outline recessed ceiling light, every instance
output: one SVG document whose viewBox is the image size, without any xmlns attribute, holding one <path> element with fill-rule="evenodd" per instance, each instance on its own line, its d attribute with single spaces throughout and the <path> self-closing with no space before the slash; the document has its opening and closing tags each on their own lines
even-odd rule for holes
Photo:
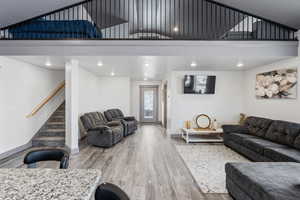
<svg viewBox="0 0 300 200">
<path fill-rule="evenodd" d="M 174 33 L 175 32 L 178 32 L 179 30 L 179 28 L 177 26 L 173 28 Z"/>
<path fill-rule="evenodd" d="M 237 65 L 237 67 L 243 67 L 245 65 L 241 62 L 240 61 Z"/>
<path fill-rule="evenodd" d="M 196 67 L 197 65 L 197 63 L 195 62 L 193 62 L 189 65 L 192 67 Z"/>
<path fill-rule="evenodd" d="M 51 62 L 49 61 L 48 61 L 44 64 L 48 67 L 52 66 Z"/>
<path fill-rule="evenodd" d="M 111 76 L 115 76 L 115 73 L 113 72 L 111 72 Z"/>
<path fill-rule="evenodd" d="M 100 60 L 97 64 L 98 67 L 99 65 L 99 67 L 103 66 L 103 64 Z"/>
<path fill-rule="evenodd" d="M 149 63 L 145 63 L 145 66 L 148 67 L 149 65 Z"/>
</svg>

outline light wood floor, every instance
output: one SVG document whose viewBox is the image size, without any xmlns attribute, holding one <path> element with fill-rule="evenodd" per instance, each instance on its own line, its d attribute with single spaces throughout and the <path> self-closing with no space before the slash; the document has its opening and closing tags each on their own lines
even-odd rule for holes
<svg viewBox="0 0 300 200">
<path fill-rule="evenodd" d="M 103 174 L 103 181 L 113 183 L 121 187 L 130 196 L 132 200 L 230 200 L 231 198 L 225 194 L 206 194 L 202 193 L 197 185 L 194 181 L 192 176 L 180 156 L 175 150 L 174 143 L 179 141 L 168 137 L 165 133 L 164 129 L 156 125 L 145 125 L 140 127 L 136 134 L 130 136 L 122 140 L 122 142 L 109 149 L 98 148 L 87 145 L 83 143 L 79 154 L 71 157 L 70 164 L 70 168 L 92 168 L 101 169 Z M 25 167 L 22 163 L 25 152 L 22 152 L 10 159 L 0 162 L 0 167 Z M 53 163 L 43 163 L 41 167 L 55 167 Z"/>
</svg>

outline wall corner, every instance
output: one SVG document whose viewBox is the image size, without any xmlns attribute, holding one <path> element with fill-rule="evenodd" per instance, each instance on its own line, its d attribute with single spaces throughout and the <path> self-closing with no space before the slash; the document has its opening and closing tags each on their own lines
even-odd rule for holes
<svg viewBox="0 0 300 200">
<path fill-rule="evenodd" d="M 296 36 L 298 40 L 298 56 L 300 56 L 300 29 L 296 32 Z"/>
</svg>

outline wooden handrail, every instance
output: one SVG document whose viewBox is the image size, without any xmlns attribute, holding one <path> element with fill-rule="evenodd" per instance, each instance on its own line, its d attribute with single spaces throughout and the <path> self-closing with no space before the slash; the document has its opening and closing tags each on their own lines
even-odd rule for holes
<svg viewBox="0 0 300 200">
<path fill-rule="evenodd" d="M 65 81 L 62 82 L 51 92 L 49 96 L 44 99 L 39 105 L 35 107 L 31 113 L 26 116 L 28 118 L 32 117 L 33 116 L 46 104 L 55 96 L 65 87 Z"/>
</svg>

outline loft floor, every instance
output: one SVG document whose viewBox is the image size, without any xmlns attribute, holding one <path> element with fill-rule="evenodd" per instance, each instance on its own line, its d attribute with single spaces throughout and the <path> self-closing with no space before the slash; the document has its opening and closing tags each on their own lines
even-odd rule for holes
<svg viewBox="0 0 300 200">
<path fill-rule="evenodd" d="M 231 198 L 226 194 L 205 194 L 201 192 L 185 164 L 176 150 L 174 144 L 182 141 L 171 139 L 165 134 L 164 129 L 157 125 L 142 125 L 137 132 L 137 133 L 126 138 L 120 143 L 109 149 L 98 148 L 87 145 L 83 142 L 80 153 L 71 157 L 70 164 L 70 168 L 78 168 L 85 169 L 92 168 L 101 169 L 103 173 L 103 181 L 113 183 L 118 185 L 128 193 L 132 200 L 156 200 L 160 199 L 171 200 L 230 200 Z M 25 167 L 22 163 L 23 157 L 26 152 L 22 152 L 12 158 L 0 163 L 0 168 L 6 167 L 10 168 L 19 167 Z M 56 167 L 52 162 L 46 162 L 40 167 Z"/>
</svg>

